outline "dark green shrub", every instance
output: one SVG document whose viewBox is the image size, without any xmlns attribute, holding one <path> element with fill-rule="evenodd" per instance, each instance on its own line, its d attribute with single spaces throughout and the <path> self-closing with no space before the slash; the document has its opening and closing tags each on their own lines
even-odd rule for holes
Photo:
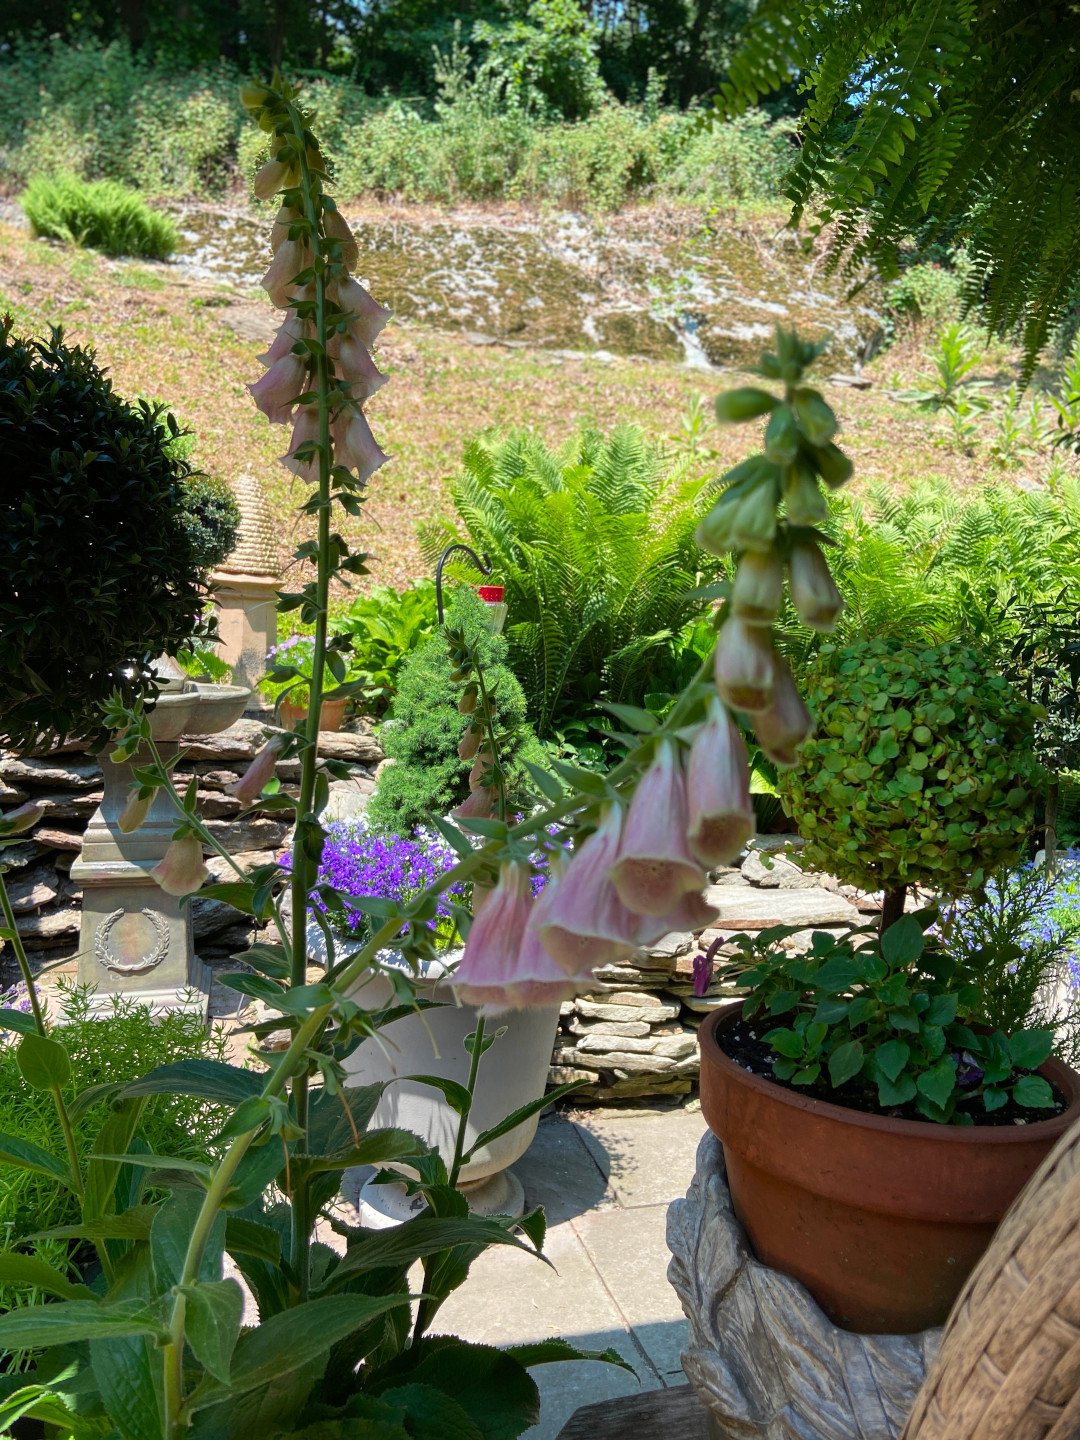
<svg viewBox="0 0 1080 1440">
<path fill-rule="evenodd" d="M 231 489 L 224 479 L 194 472 L 185 479 L 182 486 L 180 522 L 187 536 L 195 562 L 201 568 L 212 569 L 221 563 L 235 548 L 240 520 L 240 511 Z"/>
<path fill-rule="evenodd" d="M 384 769 L 366 813 L 371 824 L 406 834 L 427 821 L 429 814 L 442 815 L 469 795 L 468 777 L 473 761 L 458 759 L 457 747 L 470 720 L 456 709 L 464 687 L 450 678 L 454 670 L 444 634 L 437 633 L 421 643 L 404 664 L 391 718 L 381 727 L 380 738 L 388 758 L 395 762 Z M 543 759 L 526 719 L 526 701 L 520 685 L 506 664 L 507 644 L 504 638 L 488 632 L 485 607 L 473 591 L 458 589 L 447 608 L 447 624 L 479 637 L 487 687 L 494 692 L 500 731 L 513 731 L 513 737 L 502 753 L 508 764 L 511 792 L 522 777 L 521 758 Z"/>
<path fill-rule="evenodd" d="M 1031 746 L 1036 709 L 988 666 L 986 656 L 960 645 L 907 649 L 900 641 L 875 638 L 841 648 L 823 647 L 815 683 L 806 698 L 817 723 L 815 735 L 802 747 L 800 766 L 780 774 L 784 805 L 807 840 L 806 858 L 845 881 L 870 890 L 892 891 L 914 882 L 946 897 L 978 889 L 991 873 L 1017 859 L 1031 822 L 1032 796 L 1041 774 Z"/>
<path fill-rule="evenodd" d="M 555 736 L 601 701 L 641 704 L 648 693 L 675 691 L 686 678 L 679 675 L 684 629 L 707 610 L 710 603 L 687 593 L 721 572 L 721 564 L 705 554 L 692 539 L 695 527 L 715 497 L 716 481 L 692 471 L 689 457 L 677 462 L 647 441 L 639 428 L 622 425 L 608 440 L 589 430 L 559 454 L 523 431 L 499 443 L 475 442 L 466 448 L 463 471 L 450 489 L 465 535 L 446 523 L 423 528 L 420 541 L 431 564 L 448 541 L 466 537 L 478 552 L 490 554 L 494 580 L 507 587 L 509 662 L 525 690 L 531 718 L 541 739 Z"/>
<path fill-rule="evenodd" d="M 20 197 L 20 203 L 37 235 L 101 250 L 111 255 L 164 260 L 171 254 L 177 242 L 177 229 L 169 217 L 151 209 L 140 196 L 113 180 L 85 181 L 69 175 L 54 177 L 36 176 Z"/>
<path fill-rule="evenodd" d="M 89 350 L 64 345 L 58 330 L 49 342 L 16 339 L 8 321 L 0 326 L 0 447 L 8 480 L 0 497 L 0 740 L 22 749 L 65 735 L 91 736 L 102 731 L 100 707 L 117 688 L 130 699 L 151 688 L 151 661 L 205 631 L 201 615 L 211 554 L 192 536 L 184 492 L 192 467 L 168 454 L 170 434 L 148 403 L 130 404 L 118 397 Z"/>
<path fill-rule="evenodd" d="M 374 587 L 370 593 L 351 602 L 345 610 L 333 618 L 333 633 L 349 635 L 352 649 L 347 658 L 347 681 L 360 681 L 364 687 L 357 699 L 358 707 L 371 716 L 381 717 L 394 702 L 403 665 L 416 647 L 435 632 L 437 621 L 435 586 L 431 580 L 425 580 L 401 592 L 385 586 Z"/>
</svg>

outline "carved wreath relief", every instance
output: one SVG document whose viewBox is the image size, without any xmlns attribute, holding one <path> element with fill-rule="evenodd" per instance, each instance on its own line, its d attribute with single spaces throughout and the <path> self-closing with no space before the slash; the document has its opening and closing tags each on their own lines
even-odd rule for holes
<svg viewBox="0 0 1080 1440">
<path fill-rule="evenodd" d="M 153 969 L 163 961 L 168 953 L 169 935 L 167 922 L 157 913 L 145 907 L 139 912 L 129 912 L 119 907 L 101 921 L 95 934 L 94 950 L 97 960 L 108 969 L 121 974 L 136 974 Z"/>
</svg>

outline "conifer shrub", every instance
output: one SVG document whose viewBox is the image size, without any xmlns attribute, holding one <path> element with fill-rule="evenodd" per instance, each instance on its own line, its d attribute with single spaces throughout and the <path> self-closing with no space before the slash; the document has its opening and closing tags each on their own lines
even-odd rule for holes
<svg viewBox="0 0 1080 1440">
<path fill-rule="evenodd" d="M 420 644 L 403 666 L 391 717 L 380 729 L 380 739 L 390 764 L 384 768 L 366 813 L 371 826 L 407 835 L 434 815 L 441 816 L 469 795 L 468 776 L 474 762 L 458 758 L 457 746 L 471 720 L 457 709 L 464 686 L 450 677 L 455 672 L 444 633 L 438 632 Z M 526 758 L 541 764 L 543 755 L 526 718 L 526 701 L 521 686 L 506 663 L 507 641 L 489 631 L 485 606 L 471 590 L 456 590 L 447 609 L 447 626 L 465 629 L 470 638 L 477 637 L 488 690 L 494 693 L 503 760 L 508 770 L 510 795 L 525 777 L 521 761 Z"/>
</svg>

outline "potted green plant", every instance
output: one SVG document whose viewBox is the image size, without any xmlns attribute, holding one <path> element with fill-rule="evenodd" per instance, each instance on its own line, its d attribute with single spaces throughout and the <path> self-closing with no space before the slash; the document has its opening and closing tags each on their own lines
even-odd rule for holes
<svg viewBox="0 0 1080 1440">
<path fill-rule="evenodd" d="M 995 1029 L 980 985 L 977 957 L 957 958 L 946 939 L 923 930 L 937 912 L 903 916 L 879 937 L 862 932 L 839 940 L 819 932 L 807 953 L 788 954 L 780 943 L 791 930 L 779 928 L 742 941 L 746 955 L 738 982 L 748 987 L 746 1002 L 714 1013 L 700 1029 L 702 1112 L 724 1146 L 733 1203 L 759 1259 L 802 1280 L 835 1324 L 864 1333 L 911 1333 L 941 1323 L 1004 1213 L 1060 1135 L 1080 1114 L 1080 1075 L 1051 1054 L 1054 1032 L 1043 1028 Z"/>
</svg>

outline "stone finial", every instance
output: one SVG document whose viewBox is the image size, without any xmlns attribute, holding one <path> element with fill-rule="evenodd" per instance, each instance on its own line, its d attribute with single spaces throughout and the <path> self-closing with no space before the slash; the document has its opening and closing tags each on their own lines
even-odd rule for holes
<svg viewBox="0 0 1080 1440">
<path fill-rule="evenodd" d="M 273 518 L 261 481 L 251 471 L 244 471 L 230 482 L 241 515 L 237 543 L 231 554 L 224 560 L 219 568 L 224 574 L 239 574 L 277 577 L 280 573 Z"/>
</svg>

